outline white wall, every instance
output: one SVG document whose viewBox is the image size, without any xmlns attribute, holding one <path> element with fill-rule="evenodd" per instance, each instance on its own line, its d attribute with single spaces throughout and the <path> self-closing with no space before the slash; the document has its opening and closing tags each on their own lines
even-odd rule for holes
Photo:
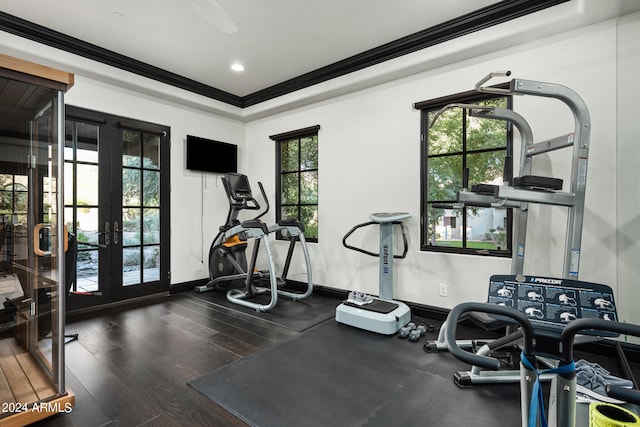
<svg viewBox="0 0 640 427">
<path fill-rule="evenodd" d="M 320 123 L 319 140 L 320 181 L 319 186 L 319 243 L 313 245 L 314 281 L 319 284 L 344 289 L 355 289 L 377 293 L 377 260 L 342 248 L 341 237 L 355 224 L 368 221 L 368 214 L 377 211 L 409 211 L 415 216 L 409 222 L 411 247 L 407 259 L 397 262 L 396 298 L 446 308 L 467 300 L 485 301 L 490 274 L 510 273 L 510 260 L 494 258 L 423 252 L 419 251 L 420 177 L 419 112 L 412 109 L 412 103 L 468 90 L 490 71 L 510 69 L 515 77 L 563 84 L 575 90 L 583 97 L 591 112 L 592 128 L 580 279 L 606 283 L 616 289 L 616 230 L 615 155 L 616 93 L 616 28 L 614 20 L 456 63 L 413 76 L 246 124 L 247 170 L 254 179 L 274 184 L 275 148 L 268 135 Z M 526 273 L 561 276 L 563 268 L 566 208 L 534 206 L 530 212 Z M 514 108 L 531 123 L 536 141 L 573 131 L 573 120 L 567 108 L 557 101 L 534 97 L 515 97 Z M 534 173 L 564 178 L 566 189 L 569 182 L 570 150 L 539 156 L 534 163 Z M 376 250 L 377 233 L 369 232 L 365 239 L 352 240 Z M 439 283 L 448 283 L 449 297 L 439 297 Z M 464 48 L 464 43 L 459 40 L 441 49 Z"/>
<path fill-rule="evenodd" d="M 170 126 L 171 130 L 171 266 L 171 284 L 180 283 L 200 279 L 207 269 L 206 264 L 208 247 L 225 217 L 228 204 L 218 178 L 214 175 L 185 170 L 184 143 L 187 134 L 239 144 L 239 168 L 243 168 L 244 149 L 244 124 L 238 121 L 195 110 L 186 109 L 182 106 L 150 97 L 143 97 L 138 93 L 77 75 L 75 84 L 65 98 L 66 104 L 77 106 Z M 204 272 L 199 271 L 199 265 L 204 256 Z"/>
<path fill-rule="evenodd" d="M 634 78 L 638 67 L 639 15 L 627 16 L 619 26 L 612 20 L 513 46 L 499 41 L 499 27 L 448 42 L 398 61 L 419 59 L 410 68 L 416 72 L 383 84 L 286 110 L 274 108 L 279 113 L 242 123 L 243 113 L 219 103 L 0 32 L 0 51 L 76 73 L 76 83 L 66 97 L 69 104 L 171 126 L 172 285 L 206 277 L 206 271 L 197 271 L 201 256 L 207 257 L 208 245 L 226 215 L 227 201 L 217 179 L 184 170 L 183 142 L 187 133 L 237 143 L 240 147 L 240 170 L 248 174 L 252 182 L 263 181 L 271 201 L 275 199 L 275 146 L 267 136 L 320 123 L 319 141 L 320 177 L 320 243 L 310 244 L 315 284 L 344 289 L 377 293 L 377 260 L 342 248 L 341 238 L 353 225 L 368 221 L 368 214 L 377 211 L 409 211 L 415 216 L 409 221 L 410 251 L 406 259 L 398 262 L 395 298 L 449 309 L 462 301 L 485 301 L 489 275 L 510 272 L 509 259 L 423 252 L 419 251 L 420 113 L 411 107 L 414 102 L 468 90 L 489 71 L 511 69 L 514 77 L 563 84 L 579 92 L 590 109 L 592 127 L 580 279 L 612 285 L 621 304 L 620 312 L 624 320 L 640 322 L 630 301 L 638 300 L 638 292 L 632 285 L 638 269 L 638 196 L 633 181 L 628 179 L 636 169 L 637 150 L 634 138 L 638 133 L 634 112 L 638 91 Z M 566 216 L 563 207 L 531 207 L 525 273 L 561 276 L 562 270 Z M 556 101 L 531 97 L 516 97 L 513 107 L 531 123 L 536 141 L 572 131 L 572 121 L 566 108 Z M 567 153 L 553 153 L 536 158 L 534 173 L 569 179 Z M 377 231 L 354 235 L 353 243 L 377 249 Z M 376 67 L 346 76 L 349 80 L 362 79 L 375 72 Z M 291 265 L 295 278 L 303 280 L 299 258 Z M 275 245 L 280 266 L 287 248 L 279 242 Z M 448 283 L 449 297 L 438 296 L 439 283 Z M 414 65 L 431 61 L 433 66 Z M 199 202 L 204 191 L 204 208 Z M 274 212 L 265 220 L 274 221 Z M 282 98 L 294 99 L 296 93 Z"/>
<path fill-rule="evenodd" d="M 615 129 L 617 136 L 617 221 L 618 243 L 617 250 L 618 270 L 618 304 L 626 315 L 625 320 L 636 324 L 640 323 L 640 312 L 637 305 L 640 300 L 640 287 L 637 282 L 640 275 L 640 192 L 638 186 L 638 165 L 640 161 L 640 123 L 637 106 L 640 95 L 638 83 L 638 70 L 640 70 L 640 46 L 637 41 L 640 33 L 640 13 L 623 17 L 618 28 L 618 67 L 616 76 L 617 82 L 617 120 Z"/>
</svg>

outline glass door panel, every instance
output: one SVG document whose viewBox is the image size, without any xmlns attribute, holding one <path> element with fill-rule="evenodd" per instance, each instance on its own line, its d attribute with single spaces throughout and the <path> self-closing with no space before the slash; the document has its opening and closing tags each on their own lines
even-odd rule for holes
<svg viewBox="0 0 640 427">
<path fill-rule="evenodd" d="M 65 214 L 66 226 L 75 236 L 77 248 L 76 273 L 76 280 L 71 290 L 74 295 L 83 295 L 102 296 L 102 291 L 99 278 L 101 254 L 106 236 L 101 228 L 100 199 L 100 164 L 99 125 L 77 121 L 66 120 L 65 130 Z"/>
<path fill-rule="evenodd" d="M 161 158 L 168 166 L 168 128 L 144 123 L 141 130 L 134 127 L 141 122 L 127 121 L 123 125 L 122 118 L 71 107 L 66 126 L 65 173 L 67 177 L 65 203 L 67 224 L 78 239 L 77 279 L 70 305 L 74 307 L 105 303 L 169 290 L 168 261 L 161 262 L 161 258 L 168 260 L 169 243 L 168 234 L 168 220 L 161 224 L 161 218 L 168 218 L 169 206 L 168 192 L 164 197 L 165 203 L 161 206 L 162 181 L 168 189 L 168 169 L 160 170 Z M 91 300 L 79 299 L 75 295 L 89 295 L 100 298 Z M 80 119 L 91 116 L 92 121 Z"/>
<path fill-rule="evenodd" d="M 11 375 L 9 388 L 0 384 L 4 403 L 10 403 L 12 399 L 24 406 L 51 400 L 64 393 L 64 302 L 65 287 L 61 280 L 64 276 L 65 245 L 63 227 L 60 220 L 62 212 L 58 195 L 61 124 L 60 118 L 64 107 L 62 92 L 0 75 L 0 298 L 3 302 L 2 306 L 0 347 L 3 363 L 12 360 L 24 369 L 25 377 Z M 6 411 L 0 414 L 0 424 L 14 414 Z M 30 381 L 37 377 L 40 382 L 35 385 Z M 5 392 L 19 390 L 11 394 Z"/>
<path fill-rule="evenodd" d="M 122 176 L 123 197 L 122 202 L 122 224 L 123 258 L 122 285 L 129 286 L 158 282 L 160 278 L 160 142 L 160 136 L 139 131 L 123 129 Z"/>
</svg>

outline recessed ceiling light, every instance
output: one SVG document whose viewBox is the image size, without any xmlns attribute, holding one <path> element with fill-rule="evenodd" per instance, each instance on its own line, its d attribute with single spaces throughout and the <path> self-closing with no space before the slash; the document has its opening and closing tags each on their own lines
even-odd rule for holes
<svg viewBox="0 0 640 427">
<path fill-rule="evenodd" d="M 244 69 L 245 69 L 243 65 L 239 63 L 235 63 L 231 65 L 231 69 L 234 71 L 239 72 L 244 71 Z"/>
</svg>

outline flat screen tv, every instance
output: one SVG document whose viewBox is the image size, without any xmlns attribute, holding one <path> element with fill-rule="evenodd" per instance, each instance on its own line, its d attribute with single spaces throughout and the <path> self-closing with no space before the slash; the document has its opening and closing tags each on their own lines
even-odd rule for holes
<svg viewBox="0 0 640 427">
<path fill-rule="evenodd" d="M 186 168 L 191 170 L 220 173 L 237 172 L 237 145 L 218 141 L 189 135 L 187 135 L 186 144 Z"/>
</svg>

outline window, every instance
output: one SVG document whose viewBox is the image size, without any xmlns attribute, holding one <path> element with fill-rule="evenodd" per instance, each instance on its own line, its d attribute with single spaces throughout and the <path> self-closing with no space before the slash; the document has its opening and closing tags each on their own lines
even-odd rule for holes
<svg viewBox="0 0 640 427">
<path fill-rule="evenodd" d="M 505 168 L 505 159 L 511 162 L 507 154 L 512 152 L 512 137 L 511 126 L 506 121 L 471 116 L 468 109 L 458 106 L 440 110 L 451 104 L 473 104 L 507 109 L 511 107 L 511 97 L 470 92 L 415 104 L 421 111 L 422 157 L 421 178 L 421 250 L 432 251 L 501 256 L 511 256 L 511 213 L 509 209 L 462 205 L 457 202 L 457 192 L 465 188 L 470 189 L 476 184 L 488 184 L 499 185 L 510 180 L 511 168 Z"/>
<path fill-rule="evenodd" d="M 0 174 L 0 223 L 5 223 L 20 224 L 26 227 L 27 221 L 28 180 L 27 175 Z"/>
<path fill-rule="evenodd" d="M 276 189 L 277 205 L 276 220 L 288 218 L 299 220 L 305 228 L 304 233 L 307 241 L 318 242 L 318 135 L 319 125 L 271 136 L 269 137 L 276 142 Z"/>
</svg>

